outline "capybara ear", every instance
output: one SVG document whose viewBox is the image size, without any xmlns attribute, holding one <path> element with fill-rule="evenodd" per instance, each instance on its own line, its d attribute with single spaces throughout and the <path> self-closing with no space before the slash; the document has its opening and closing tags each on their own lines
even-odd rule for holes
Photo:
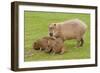
<svg viewBox="0 0 100 73">
<path fill-rule="evenodd" d="M 56 26 L 56 23 L 54 23 L 54 26 Z"/>
<path fill-rule="evenodd" d="M 36 42 L 34 42 L 34 45 L 36 45 Z"/>
</svg>

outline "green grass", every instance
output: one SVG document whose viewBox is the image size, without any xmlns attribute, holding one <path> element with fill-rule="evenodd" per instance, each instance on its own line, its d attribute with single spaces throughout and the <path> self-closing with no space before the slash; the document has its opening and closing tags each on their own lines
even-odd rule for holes
<svg viewBox="0 0 100 73">
<path fill-rule="evenodd" d="M 63 60 L 76 59 L 85 59 L 90 58 L 90 16 L 89 14 L 69 13 L 60 13 L 44 12 L 36 12 L 26 11 L 25 10 L 24 15 L 25 20 L 24 20 L 25 25 L 24 29 L 25 28 L 24 34 L 25 38 L 24 37 L 25 44 L 24 42 L 25 46 L 24 47 L 25 51 L 24 49 L 25 55 L 24 60 L 27 61 L 35 61 L 50 60 L 61 60 L 65 59 Z M 68 40 L 64 43 L 66 48 L 67 51 L 68 49 L 68 51 L 61 55 L 59 54 L 54 54 L 56 55 L 46 53 L 42 51 L 43 52 L 39 51 L 33 51 L 33 55 L 29 56 L 28 55 L 27 53 L 31 51 L 32 50 L 32 46 L 33 42 L 40 38 L 44 36 L 47 36 L 48 34 L 48 25 L 53 22 L 60 22 L 71 19 L 74 19 L 77 18 L 83 21 L 87 24 L 87 28 L 88 27 L 86 32 L 85 35 L 85 43 L 83 47 L 79 48 L 75 48 L 76 44 L 76 41 L 74 40 Z"/>
</svg>

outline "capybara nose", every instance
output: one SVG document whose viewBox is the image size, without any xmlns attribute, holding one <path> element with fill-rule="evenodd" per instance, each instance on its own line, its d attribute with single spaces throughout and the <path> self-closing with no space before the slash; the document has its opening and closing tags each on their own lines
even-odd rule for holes
<svg viewBox="0 0 100 73">
<path fill-rule="evenodd" d="M 49 33 L 50 36 L 53 36 L 53 33 Z"/>
</svg>

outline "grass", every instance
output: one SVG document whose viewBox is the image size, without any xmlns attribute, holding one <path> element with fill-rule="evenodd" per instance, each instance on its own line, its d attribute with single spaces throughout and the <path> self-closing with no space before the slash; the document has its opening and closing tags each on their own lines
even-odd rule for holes
<svg viewBox="0 0 100 73">
<path fill-rule="evenodd" d="M 24 36 L 25 36 L 24 41 L 25 41 L 24 45 L 25 45 L 24 47 L 25 51 L 24 49 L 25 55 L 24 60 L 27 61 L 35 61 L 50 60 L 61 60 L 65 59 L 63 60 L 76 59 L 85 59 L 90 58 L 90 15 L 88 14 L 72 13 L 60 13 L 44 12 L 37 12 L 25 11 L 24 14 L 25 22 L 24 22 L 25 24 L 24 29 L 25 27 Z M 53 22 L 60 22 L 71 19 L 74 19 L 77 18 L 83 21 L 87 24 L 87 28 L 88 27 L 86 32 L 85 35 L 84 40 L 85 38 L 85 43 L 83 47 L 79 48 L 75 48 L 76 44 L 76 41 L 74 40 L 69 40 L 64 43 L 66 48 L 67 51 L 68 49 L 68 52 L 66 52 L 63 54 L 62 55 L 58 54 L 53 55 L 51 54 L 46 53 L 42 51 L 43 52 L 39 51 L 36 51 L 34 50 L 32 55 L 30 56 L 29 57 L 27 53 L 31 51 L 32 50 L 32 46 L 33 42 L 42 37 L 48 35 L 48 25 Z"/>
</svg>

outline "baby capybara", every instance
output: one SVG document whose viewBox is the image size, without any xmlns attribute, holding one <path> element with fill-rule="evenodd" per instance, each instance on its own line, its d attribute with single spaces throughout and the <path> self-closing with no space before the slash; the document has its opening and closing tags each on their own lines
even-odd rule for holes
<svg viewBox="0 0 100 73">
<path fill-rule="evenodd" d="M 58 53 L 63 54 L 65 50 L 64 43 L 62 39 L 60 38 L 55 38 L 57 39 L 52 39 L 48 41 L 48 48 L 45 49 L 45 52 L 47 52 L 51 51 L 53 54 Z"/>
<path fill-rule="evenodd" d="M 35 42 L 34 43 L 33 48 L 36 50 L 44 50 L 46 52 L 50 53 L 50 52 L 54 53 L 58 53 L 63 54 L 65 49 L 64 48 L 64 44 L 62 39 L 60 38 L 46 37 L 42 37 L 44 38 L 39 39 Z"/>
<path fill-rule="evenodd" d="M 51 37 L 43 37 L 40 39 L 36 40 L 33 44 L 33 49 L 38 50 L 43 50 L 47 48 L 48 46 L 48 41 L 51 39 L 55 39 Z"/>
</svg>

